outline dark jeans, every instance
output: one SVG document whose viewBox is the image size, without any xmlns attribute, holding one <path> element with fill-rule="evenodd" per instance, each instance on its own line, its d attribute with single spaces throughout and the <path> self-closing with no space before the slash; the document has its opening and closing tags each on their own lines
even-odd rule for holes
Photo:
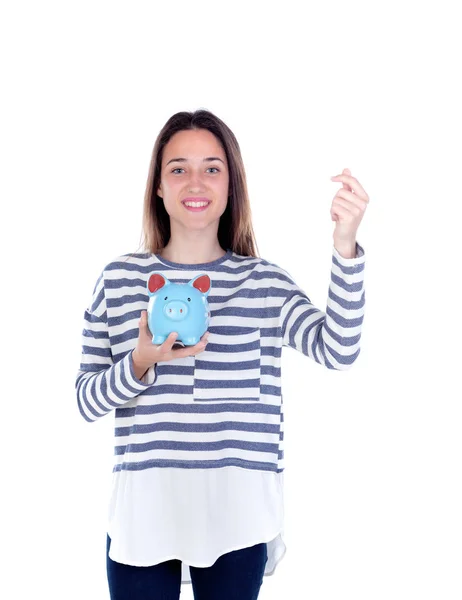
<svg viewBox="0 0 462 600">
<path fill-rule="evenodd" d="M 203 568 L 190 566 L 191 582 L 195 600 L 256 600 L 262 583 L 267 558 L 267 543 L 260 543 L 250 547 L 233 551 L 220 556 L 212 566 Z M 152 566 L 142 567 L 123 564 L 112 560 L 109 556 L 111 538 L 107 534 L 107 547 L 106 552 L 107 574 L 111 600 L 179 600 L 181 584 L 181 560 L 173 559 Z"/>
</svg>

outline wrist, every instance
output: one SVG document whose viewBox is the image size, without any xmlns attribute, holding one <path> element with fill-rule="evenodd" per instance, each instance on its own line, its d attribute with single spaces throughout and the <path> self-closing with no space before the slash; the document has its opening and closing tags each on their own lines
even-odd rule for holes
<svg viewBox="0 0 462 600">
<path fill-rule="evenodd" d="M 356 240 L 336 240 L 334 237 L 334 246 L 338 253 L 344 258 L 356 258 Z"/>
<path fill-rule="evenodd" d="M 147 364 L 141 360 L 140 359 L 139 355 L 136 348 L 135 348 L 132 353 L 132 359 L 134 366 L 138 368 L 138 369 L 142 369 L 146 370 L 150 367 L 152 363 L 148 364 Z"/>
<path fill-rule="evenodd" d="M 136 351 L 135 349 L 132 353 L 133 372 L 135 376 L 138 380 L 142 381 L 144 376 L 145 376 L 151 365 L 144 365 L 141 361 L 141 364 L 137 357 Z"/>
</svg>

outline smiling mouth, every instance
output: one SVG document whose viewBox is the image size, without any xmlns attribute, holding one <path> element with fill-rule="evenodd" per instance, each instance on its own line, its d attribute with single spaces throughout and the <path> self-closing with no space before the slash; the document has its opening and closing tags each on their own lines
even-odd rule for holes
<svg viewBox="0 0 462 600">
<path fill-rule="evenodd" d="M 206 203 L 198 202 L 197 203 L 193 202 L 191 204 L 184 202 L 182 202 L 183 206 L 188 210 L 192 212 L 200 212 L 207 209 L 211 202 L 210 201 Z"/>
</svg>

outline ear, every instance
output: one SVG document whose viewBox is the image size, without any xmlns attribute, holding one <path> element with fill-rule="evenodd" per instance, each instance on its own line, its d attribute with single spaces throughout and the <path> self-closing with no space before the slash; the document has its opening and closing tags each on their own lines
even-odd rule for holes
<svg viewBox="0 0 462 600">
<path fill-rule="evenodd" d="M 209 276 L 205 274 L 199 275 L 195 278 L 188 282 L 188 284 L 195 288 L 199 291 L 204 294 L 208 294 L 211 288 L 211 281 Z"/>
<path fill-rule="evenodd" d="M 169 281 L 168 279 L 163 277 L 160 273 L 153 273 L 150 277 L 147 283 L 147 288 L 149 296 L 153 295 L 157 291 L 166 285 Z"/>
</svg>

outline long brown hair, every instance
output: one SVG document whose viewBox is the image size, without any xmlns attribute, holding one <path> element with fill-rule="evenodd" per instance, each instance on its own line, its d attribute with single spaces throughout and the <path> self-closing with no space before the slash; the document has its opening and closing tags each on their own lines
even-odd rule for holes
<svg viewBox="0 0 462 600">
<path fill-rule="evenodd" d="M 179 131 L 188 130 L 206 129 L 215 135 L 225 152 L 229 170 L 229 195 L 226 209 L 220 218 L 218 230 L 218 242 L 224 250 L 230 249 L 240 255 L 256 257 L 256 242 L 252 224 L 250 203 L 248 194 L 245 170 L 238 142 L 234 134 L 224 122 L 208 110 L 201 109 L 193 112 L 179 112 L 170 117 L 158 135 L 153 149 L 145 192 L 142 222 L 142 242 L 144 252 L 159 253 L 170 239 L 170 219 L 163 202 L 156 192 L 160 184 L 161 176 L 161 167 L 164 148 L 172 136 Z"/>
</svg>

